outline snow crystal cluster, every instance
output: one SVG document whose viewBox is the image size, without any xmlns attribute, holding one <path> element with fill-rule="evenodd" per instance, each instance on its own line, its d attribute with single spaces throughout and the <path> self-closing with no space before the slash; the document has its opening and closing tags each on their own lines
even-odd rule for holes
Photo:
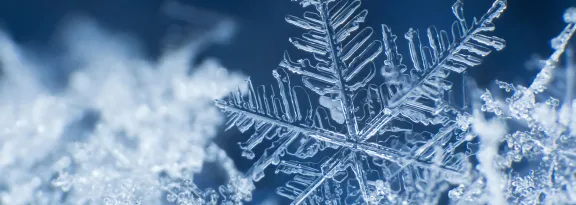
<svg viewBox="0 0 576 205">
<path fill-rule="evenodd" d="M 0 33 L 0 62 L 2 70 L 0 85 L 0 188 L 0 204 L 12 205 L 39 204 L 107 204 L 112 205 L 161 204 L 175 201 L 173 194 L 180 184 L 189 185 L 188 180 L 201 171 L 204 163 L 215 163 L 232 178 L 239 174 L 232 161 L 224 151 L 212 142 L 223 119 L 212 103 L 214 98 L 222 97 L 244 81 L 240 74 L 230 73 L 215 60 L 208 58 L 190 70 L 193 60 L 201 45 L 222 40 L 229 28 L 225 27 L 207 30 L 178 48 L 169 49 L 156 61 L 146 60 L 127 36 L 102 29 L 90 20 L 75 20 L 63 32 L 65 53 L 49 55 L 49 58 L 39 58 L 30 50 L 13 42 L 6 33 Z M 250 199 L 250 189 L 236 190 L 237 184 L 246 182 L 235 180 L 227 191 L 228 202 Z M 71 71 L 62 79 L 44 75 L 43 72 L 58 72 L 56 65 L 71 67 Z M 51 89 L 53 84 L 65 82 L 61 89 Z M 204 196 L 190 195 L 191 199 L 204 200 Z M 57 63 L 51 59 L 65 59 L 66 63 Z"/>
<path fill-rule="evenodd" d="M 500 203 L 523 204 L 576 204 L 576 198 L 576 116 L 576 102 L 574 98 L 576 82 L 576 67 L 573 50 L 569 47 L 571 39 L 576 31 L 576 8 L 569 8 L 564 15 L 564 20 L 567 24 L 565 28 L 558 36 L 551 40 L 551 47 L 555 50 L 550 57 L 540 62 L 541 69 L 529 86 L 518 85 L 499 81 L 495 81 L 499 88 L 510 95 L 505 98 L 503 93 L 496 97 L 488 90 L 481 96 L 483 103 L 481 110 L 495 115 L 492 125 L 481 123 L 487 127 L 473 131 L 484 138 L 497 139 L 499 143 L 491 145 L 493 149 L 485 154 L 493 156 L 492 166 L 499 172 L 487 173 L 483 176 L 485 180 L 486 186 L 471 186 L 467 194 L 459 196 L 467 204 L 483 199 L 494 204 Z M 497 201 L 493 198 L 496 194 L 490 192 L 490 183 L 498 184 L 497 189 L 501 190 Z M 562 56 L 566 59 L 565 64 L 560 62 Z M 478 120 L 482 121 L 483 116 L 477 116 Z M 497 149 L 500 144 L 504 144 L 503 148 Z"/>
</svg>

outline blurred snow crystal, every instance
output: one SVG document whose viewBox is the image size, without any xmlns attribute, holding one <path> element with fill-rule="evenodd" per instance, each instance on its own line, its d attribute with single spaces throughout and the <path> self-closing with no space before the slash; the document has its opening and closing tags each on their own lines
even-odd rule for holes
<svg viewBox="0 0 576 205">
<path fill-rule="evenodd" d="M 93 22 L 86 20 L 75 20 L 64 30 L 65 54 L 53 54 L 52 58 L 66 59 L 66 65 L 74 68 L 64 79 L 48 79 L 40 74 L 50 69 L 57 69 L 50 58 L 39 58 L 28 50 L 14 43 L 6 33 L 0 33 L 0 61 L 2 72 L 0 83 L 0 176 L 0 204 L 159 204 L 167 202 L 166 198 L 172 188 L 171 183 L 180 182 L 199 172 L 206 161 L 212 161 L 218 164 L 231 176 L 238 175 L 236 168 L 224 151 L 212 142 L 223 119 L 212 103 L 212 99 L 222 97 L 244 81 L 241 75 L 229 72 L 213 59 L 205 60 L 190 70 L 194 57 L 200 50 L 200 45 L 220 41 L 229 36 L 229 27 L 206 28 L 193 39 L 186 40 L 183 46 L 165 51 L 156 62 L 143 57 L 127 36 L 104 30 Z M 47 83 L 60 83 L 66 81 L 64 89 L 49 89 Z"/>
<path fill-rule="evenodd" d="M 529 86 L 519 85 L 500 81 L 496 81 L 496 85 L 506 93 L 511 93 L 505 98 L 504 94 L 494 95 L 487 89 L 481 96 L 483 103 L 481 110 L 495 115 L 494 121 L 499 119 L 500 122 L 475 131 L 478 135 L 491 138 L 501 138 L 491 151 L 486 152 L 492 159 L 492 170 L 499 172 L 484 173 L 478 181 L 463 188 L 456 198 L 466 204 L 489 202 L 493 204 L 502 204 L 506 202 L 513 204 L 576 204 L 576 145 L 574 140 L 576 136 L 576 102 L 574 98 L 576 85 L 576 66 L 573 48 L 569 47 L 571 39 L 576 31 L 576 8 L 570 8 L 564 14 L 564 20 L 567 25 L 559 35 L 551 40 L 551 46 L 554 51 L 549 57 L 539 63 L 541 69 Z M 496 202 L 494 188 L 501 190 Z M 497 149 L 500 144 L 504 145 L 501 149 Z M 477 115 L 480 121 L 484 117 Z M 499 93 L 498 89 L 492 92 Z M 566 59 L 563 64 L 562 59 Z"/>
</svg>

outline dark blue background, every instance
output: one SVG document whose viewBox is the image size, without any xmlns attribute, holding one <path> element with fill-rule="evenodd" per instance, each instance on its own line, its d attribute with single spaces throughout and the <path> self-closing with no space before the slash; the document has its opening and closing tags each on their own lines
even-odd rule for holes
<svg viewBox="0 0 576 205">
<path fill-rule="evenodd" d="M 79 14 L 90 16 L 111 29 L 130 33 L 140 39 L 151 58 L 159 52 L 159 41 L 168 27 L 161 19 L 160 7 L 164 1 L 160 0 L 22 0 L 14 1 L 2 0 L 0 4 L 0 26 L 9 31 L 18 42 L 33 46 L 44 46 L 53 41 L 59 27 L 67 19 Z M 227 68 L 240 70 L 251 75 L 270 72 L 280 60 L 284 49 L 291 49 L 287 37 L 300 35 L 300 30 L 284 22 L 284 16 L 289 13 L 297 15 L 302 13 L 302 9 L 297 3 L 286 0 L 182 0 L 181 2 L 221 13 L 234 19 L 238 24 L 238 31 L 232 43 L 224 47 L 217 47 L 209 50 L 206 55 L 219 57 Z M 505 74 L 516 69 L 522 69 L 525 60 L 535 53 L 546 55 L 550 52 L 549 39 L 557 34 L 562 28 L 564 24 L 561 19 L 562 12 L 570 6 L 576 6 L 574 0 L 509 0 L 509 9 L 497 22 L 497 35 L 507 40 L 507 48 L 498 54 L 490 57 L 485 64 L 471 72 L 482 84 L 495 77 L 510 77 Z M 433 24 L 445 30 L 453 20 L 450 8 L 454 0 L 364 0 L 364 8 L 369 8 L 368 24 L 377 28 L 381 22 L 390 25 L 397 35 L 401 35 L 410 27 L 424 29 Z M 481 14 L 493 0 L 466 0 L 465 11 L 468 17 Z"/>
<path fill-rule="evenodd" d="M 90 16 L 110 29 L 128 33 L 141 40 L 146 55 L 154 59 L 160 51 L 162 39 L 171 23 L 164 21 L 160 7 L 164 1 L 156 0 L 0 0 L 0 27 L 8 31 L 16 41 L 27 46 L 42 49 L 58 49 L 55 40 L 58 34 L 58 30 L 67 19 L 82 15 Z M 272 81 L 271 70 L 275 68 L 281 59 L 283 51 L 287 49 L 294 50 L 288 41 L 288 37 L 300 35 L 300 30 L 284 22 L 285 14 L 301 15 L 303 11 L 297 3 L 286 0 L 184 0 L 180 2 L 216 12 L 233 19 L 237 24 L 237 32 L 234 38 L 229 44 L 212 47 L 201 55 L 218 57 L 225 67 L 250 75 L 255 82 L 268 83 Z M 564 25 L 562 18 L 563 11 L 570 6 L 576 6 L 576 0 L 509 0 L 509 8 L 501 18 L 496 21 L 497 28 L 496 35 L 507 40 L 507 47 L 502 51 L 489 56 L 481 66 L 473 68 L 469 73 L 483 86 L 496 79 L 525 83 L 531 81 L 535 71 L 526 71 L 524 65 L 534 53 L 544 57 L 550 54 L 549 40 L 560 32 Z M 365 0 L 363 6 L 369 10 L 367 24 L 379 29 L 379 24 L 384 23 L 390 26 L 397 35 L 401 36 L 411 27 L 423 30 L 433 24 L 442 29 L 447 29 L 454 19 L 450 8 L 454 0 Z M 219 144 L 229 151 L 229 155 L 233 156 L 238 167 L 245 172 L 250 165 L 250 161 L 238 157 L 240 152 L 236 144 L 242 137 L 235 131 L 229 131 L 219 137 Z M 465 0 L 465 12 L 468 18 L 481 15 L 490 5 L 493 0 Z M 260 201 L 275 188 L 263 180 L 255 197 Z"/>
</svg>

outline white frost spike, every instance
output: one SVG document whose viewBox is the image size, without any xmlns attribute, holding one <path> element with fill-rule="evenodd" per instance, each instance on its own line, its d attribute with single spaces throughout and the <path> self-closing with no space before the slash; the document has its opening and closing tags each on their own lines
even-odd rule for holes
<svg viewBox="0 0 576 205">
<path fill-rule="evenodd" d="M 558 62 L 560 57 L 564 52 L 568 43 L 569 39 L 573 36 L 576 31 L 576 22 L 573 22 L 575 8 L 569 8 L 566 12 L 564 17 L 568 24 L 562 32 L 558 36 L 551 40 L 551 47 L 555 50 L 553 54 L 546 60 L 544 68 L 538 73 L 535 79 L 532 83 L 529 88 L 537 93 L 545 90 L 547 85 L 552 79 L 552 74 Z"/>
</svg>

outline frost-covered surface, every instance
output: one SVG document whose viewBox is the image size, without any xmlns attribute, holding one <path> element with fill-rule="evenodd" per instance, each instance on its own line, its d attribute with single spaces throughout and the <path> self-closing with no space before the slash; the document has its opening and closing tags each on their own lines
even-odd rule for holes
<svg viewBox="0 0 576 205">
<path fill-rule="evenodd" d="M 8 34 L 0 32 L 0 61 L 2 72 L 0 83 L 0 183 L 0 204 L 13 205 L 34 204 L 160 204 L 175 200 L 171 194 L 179 184 L 193 185 L 192 181 L 182 182 L 199 172 L 205 162 L 214 162 L 231 176 L 238 175 L 236 168 L 225 152 L 212 142 L 224 118 L 212 104 L 213 99 L 222 97 L 244 81 L 241 75 L 229 72 L 213 59 L 206 60 L 190 70 L 191 62 L 201 45 L 222 40 L 230 30 L 226 27 L 214 27 L 175 49 L 169 49 L 156 61 L 146 60 L 127 36 L 105 30 L 90 21 L 76 20 L 69 25 L 63 35 L 66 52 L 62 54 L 50 54 L 42 58 L 13 42 Z M 41 74 L 56 68 L 53 59 L 65 59 L 66 64 L 74 69 L 63 79 L 55 79 Z M 221 195 L 245 199 L 250 197 L 251 190 L 231 190 Z M 46 85 L 60 83 L 66 85 L 61 89 L 52 89 Z M 192 195 L 196 200 L 204 200 L 204 196 Z M 231 184 L 240 183 L 244 182 L 232 179 Z"/>
<path fill-rule="evenodd" d="M 429 27 L 422 38 L 417 29 L 409 29 L 402 42 L 386 24 L 376 30 L 362 25 L 369 11 L 360 9 L 361 0 L 297 0 L 307 11 L 301 16 L 286 15 L 287 22 L 306 31 L 302 36 L 288 39 L 296 48 L 305 52 L 299 55 L 285 54 L 278 68 L 272 71 L 278 86 L 255 86 L 249 79 L 247 92 L 234 92 L 226 99 L 216 101 L 216 105 L 229 115 L 228 127 L 236 127 L 242 132 L 253 133 L 246 141 L 239 143 L 243 156 L 254 161 L 253 166 L 242 176 L 258 182 L 267 173 L 283 174 L 293 178 L 275 191 L 279 194 L 291 200 L 293 204 L 436 204 L 452 185 L 470 182 L 477 178 L 478 172 L 472 168 L 471 158 L 476 153 L 477 139 L 469 132 L 471 116 L 465 89 L 467 84 L 462 77 L 466 70 L 481 63 L 483 58 L 495 50 L 503 49 L 505 41 L 490 34 L 495 29 L 493 21 L 506 9 L 506 0 L 496 0 L 484 15 L 474 19 L 463 16 L 463 1 L 457 1 L 452 8 L 456 20 L 447 31 Z M 494 155 L 487 154 L 481 161 L 485 173 L 496 172 L 489 165 L 494 159 Z M 407 65 L 398 51 L 397 46 L 406 46 L 409 51 Z M 484 138 L 489 144 L 495 144 L 497 139 Z M 309 56 L 296 60 L 294 56 Z M 489 146 L 484 152 L 492 152 Z"/>
</svg>

